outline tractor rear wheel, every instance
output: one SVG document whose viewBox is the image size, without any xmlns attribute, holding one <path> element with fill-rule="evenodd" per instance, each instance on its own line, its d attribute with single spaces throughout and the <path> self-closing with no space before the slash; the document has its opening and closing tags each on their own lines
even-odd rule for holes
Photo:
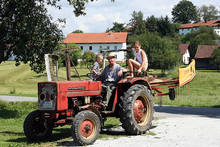
<svg viewBox="0 0 220 147">
<path fill-rule="evenodd" d="M 123 97 L 121 97 L 122 103 L 121 102 L 121 107 L 120 120 L 122 124 L 122 126 L 128 134 L 135 135 L 142 134 L 146 132 L 151 126 L 153 118 L 153 113 L 154 111 L 153 106 L 152 95 L 150 91 L 147 87 L 143 85 L 136 84 L 132 86 L 125 92 Z"/>
<path fill-rule="evenodd" d="M 24 133 L 29 141 L 39 141 L 47 139 L 51 136 L 53 127 L 52 125 L 49 125 L 48 121 L 42 116 L 40 111 L 38 110 L 34 110 L 36 111 L 31 112 L 26 118 L 23 125 L 24 131 Z"/>
<path fill-rule="evenodd" d="M 88 110 L 86 110 L 78 113 L 75 117 L 72 124 L 72 136 L 75 142 L 79 144 L 80 145 L 88 145 L 93 144 L 96 140 L 100 132 L 101 125 L 100 124 L 100 120 L 98 116 L 93 112 Z"/>
</svg>

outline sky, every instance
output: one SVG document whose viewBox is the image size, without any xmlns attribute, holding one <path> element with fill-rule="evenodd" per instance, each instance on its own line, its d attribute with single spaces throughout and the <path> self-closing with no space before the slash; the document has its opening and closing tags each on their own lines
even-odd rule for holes
<svg viewBox="0 0 220 147">
<path fill-rule="evenodd" d="M 60 4 L 62 8 L 61 10 L 57 9 L 53 7 L 48 7 L 48 13 L 53 17 L 54 22 L 59 18 L 66 18 L 66 24 L 60 25 L 60 29 L 63 31 L 65 38 L 68 33 L 70 33 L 75 30 L 81 30 L 85 33 L 96 33 L 105 32 L 109 28 L 113 27 L 113 22 L 123 23 L 128 24 L 131 17 L 132 12 L 135 11 L 137 12 L 140 11 L 144 14 L 144 19 L 148 17 L 153 15 L 156 17 L 163 17 L 167 16 L 170 18 L 172 18 L 171 12 L 174 6 L 178 4 L 180 0 L 115 0 L 115 2 L 111 2 L 111 0 L 96 0 L 87 4 L 86 5 L 86 15 L 84 16 L 75 17 L 73 11 L 73 7 L 69 5 L 66 0 L 61 0 Z M 220 5 L 219 0 L 190 0 L 195 6 L 200 7 L 204 5 L 208 6 L 212 4 L 213 5 L 220 9 Z"/>
</svg>

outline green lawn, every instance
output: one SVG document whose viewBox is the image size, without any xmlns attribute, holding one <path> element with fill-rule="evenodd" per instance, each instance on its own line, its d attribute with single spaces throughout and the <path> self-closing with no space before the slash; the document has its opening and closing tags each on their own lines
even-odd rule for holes
<svg viewBox="0 0 220 147">
<path fill-rule="evenodd" d="M 220 71 L 210 70 L 197 70 L 197 73 L 194 79 L 188 84 L 180 88 L 176 88 L 176 93 L 177 97 L 174 101 L 170 101 L 168 97 L 162 97 L 162 100 L 163 104 L 168 105 L 174 105 L 187 106 L 206 107 L 220 107 Z M 156 98 L 155 100 L 157 104 L 158 103 L 158 99 Z"/>
<path fill-rule="evenodd" d="M 189 84 L 185 86 L 180 88 L 176 88 L 177 96 L 176 101 L 170 101 L 167 96 L 162 97 L 163 104 L 173 105 L 190 106 L 214 107 L 220 106 L 220 71 L 210 70 L 197 70 L 197 74 L 193 80 Z M 0 64 L 0 95 L 10 95 L 33 96 L 37 97 L 37 83 L 41 81 L 47 81 L 46 73 L 37 74 L 30 70 L 30 68 L 28 65 L 22 64 L 16 68 L 13 61 L 8 61 Z M 59 73 L 60 80 L 65 80 L 66 75 L 65 68 L 60 68 Z M 177 77 L 177 68 L 166 73 L 168 78 L 171 77 Z M 78 71 L 79 71 L 80 75 L 86 75 L 90 71 L 86 68 L 77 67 Z M 80 80 L 75 76 L 77 75 L 72 67 L 71 68 L 72 80 Z M 159 75 L 161 74 L 160 70 L 150 70 L 149 74 Z M 158 103 L 157 98 L 155 98 L 155 103 Z M 87 78 L 89 77 L 84 76 L 83 79 Z"/>
<path fill-rule="evenodd" d="M 23 123 L 26 116 L 32 111 L 37 109 L 37 103 L 29 102 L 0 102 L 0 146 L 45 146 L 43 147 L 52 146 L 60 146 L 65 145 L 71 143 L 70 139 L 72 141 L 70 126 L 59 127 L 53 130 L 53 137 L 49 140 L 45 142 L 35 143 L 31 143 L 27 142 L 26 138 L 23 132 Z M 170 101 L 166 96 L 161 98 L 164 105 L 196 106 L 201 107 L 220 107 L 220 71 L 210 71 L 202 70 L 197 72 L 196 77 L 189 84 L 185 86 L 180 88 L 176 88 L 177 93 L 177 97 L 175 101 Z M 0 64 L 0 95 L 12 95 L 33 96 L 37 96 L 37 83 L 40 81 L 47 81 L 46 73 L 37 74 L 31 71 L 29 66 L 22 64 L 21 66 L 15 67 L 13 62 L 7 62 Z M 113 118 L 109 118 L 105 123 L 105 128 L 115 127 L 119 127 L 119 119 Z M 124 133 L 119 134 L 114 134 L 104 133 L 99 136 L 99 138 L 126 136 Z M 82 68 L 78 70 L 82 76 L 88 73 L 88 69 Z M 65 72 L 62 67 L 59 74 L 62 78 L 59 80 L 64 80 Z M 150 74 L 160 74 L 160 70 L 150 70 Z M 167 77 L 169 77 L 177 74 L 177 71 L 170 71 Z M 155 103 L 159 103 L 157 97 L 154 98 Z M 73 81 L 79 78 L 73 77 Z M 147 135 L 153 134 L 153 132 L 149 132 Z M 74 70 L 72 68 L 72 72 L 75 76 Z"/>
<path fill-rule="evenodd" d="M 32 96 L 36 97 L 37 95 L 37 83 L 41 81 L 47 81 L 47 77 L 46 72 L 38 74 L 30 70 L 30 69 L 29 65 L 25 64 L 21 64 L 20 66 L 15 66 L 15 62 L 11 61 L 8 61 L 1 64 L 0 65 L 0 95 L 15 95 L 28 96 Z M 65 70 L 63 67 L 59 69 L 59 80 L 65 80 L 66 75 Z M 86 75 L 90 71 L 86 68 L 82 68 L 79 70 L 78 68 L 80 75 Z M 71 70 L 72 80 L 79 80 L 75 71 L 72 67 Z M 88 80 L 88 77 L 82 77 L 83 79 L 87 78 Z"/>
</svg>

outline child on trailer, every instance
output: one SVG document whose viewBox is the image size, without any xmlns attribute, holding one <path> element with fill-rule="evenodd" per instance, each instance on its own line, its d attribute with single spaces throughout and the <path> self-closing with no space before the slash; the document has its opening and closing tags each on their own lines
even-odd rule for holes
<svg viewBox="0 0 220 147">
<path fill-rule="evenodd" d="M 134 68 L 137 69 L 137 75 L 139 75 L 142 71 L 146 71 L 148 67 L 148 61 L 147 56 L 144 50 L 140 48 L 142 47 L 141 46 L 139 41 L 136 41 L 134 44 L 134 49 L 133 53 L 135 57 L 135 59 L 129 59 L 128 62 L 128 67 L 130 71 L 130 76 L 128 77 L 131 77 L 129 78 L 134 77 L 134 73 L 133 72 Z"/>
</svg>

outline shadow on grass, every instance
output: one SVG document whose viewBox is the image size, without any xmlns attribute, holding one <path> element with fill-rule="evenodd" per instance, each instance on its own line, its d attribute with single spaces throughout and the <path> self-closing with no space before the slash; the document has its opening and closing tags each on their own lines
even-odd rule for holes
<svg viewBox="0 0 220 147">
<path fill-rule="evenodd" d="M 12 135 L 21 136 L 25 134 L 21 132 L 16 132 L 6 131 L 2 131 L 4 132 L 0 132 L 0 134 L 4 134 L 7 135 L 5 134 L 10 135 Z"/>
<path fill-rule="evenodd" d="M 79 76 L 77 75 L 71 75 L 71 78 L 79 78 Z M 80 75 L 80 79 L 82 77 L 88 77 L 88 75 Z"/>
<path fill-rule="evenodd" d="M 39 78 L 47 76 L 47 74 L 45 73 L 41 73 L 43 74 L 39 74 L 32 77 L 36 78 Z"/>
<path fill-rule="evenodd" d="M 0 110 L 0 118 L 7 119 L 12 118 L 19 117 L 19 112 L 16 110 L 8 110 L 3 108 L 1 109 Z"/>
</svg>

